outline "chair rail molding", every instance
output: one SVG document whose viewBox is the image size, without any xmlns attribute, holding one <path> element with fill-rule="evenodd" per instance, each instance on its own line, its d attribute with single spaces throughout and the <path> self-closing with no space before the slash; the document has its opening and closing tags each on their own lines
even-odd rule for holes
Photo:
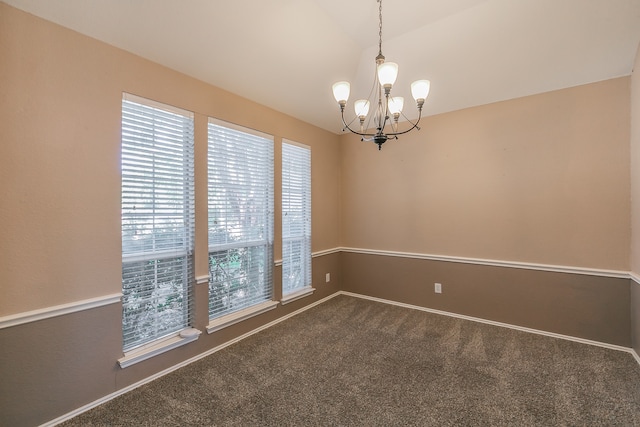
<svg viewBox="0 0 640 427">
<path fill-rule="evenodd" d="M 82 311 L 120 302 L 122 297 L 122 293 L 117 293 L 99 297 L 82 300 L 35 310 L 15 314 L 6 316 L 0 317 L 0 329 L 11 327 L 36 321 Z"/>
</svg>

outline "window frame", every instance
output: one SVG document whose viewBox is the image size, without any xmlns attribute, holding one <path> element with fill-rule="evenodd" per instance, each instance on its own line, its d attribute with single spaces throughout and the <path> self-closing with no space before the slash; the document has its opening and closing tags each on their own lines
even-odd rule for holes
<svg viewBox="0 0 640 427">
<path fill-rule="evenodd" d="M 275 308 L 279 303 L 273 300 L 274 203 L 274 158 L 275 138 L 271 135 L 215 118 L 209 117 L 207 129 L 208 199 L 208 239 L 209 298 L 208 305 L 209 324 L 206 329 L 210 333 Z M 222 215 L 223 207 L 230 203 L 228 194 L 233 186 L 243 180 L 250 182 L 249 186 L 240 188 L 260 197 L 254 198 L 261 210 L 254 217 L 247 213 L 238 213 L 239 217 Z M 216 266 L 223 265 L 230 266 L 233 249 L 244 261 L 240 262 L 241 267 L 237 271 L 245 272 L 245 287 L 239 286 L 238 290 L 259 289 L 254 297 L 236 298 L 237 305 L 233 305 L 231 293 L 232 285 L 227 283 L 233 279 L 237 282 L 243 280 L 229 274 L 218 281 L 214 280 L 214 273 L 226 274 L 232 268 L 211 270 Z M 259 225 L 257 228 L 259 237 L 246 235 L 241 220 L 244 215 Z M 253 265 L 253 251 L 259 247 L 265 248 L 262 257 Z M 220 306 L 212 307 L 217 301 L 212 301 L 214 292 L 220 292 Z M 246 157 L 246 165 L 240 166 L 234 162 L 235 156 L 239 156 L 237 160 Z M 222 229 L 217 237 L 212 230 L 214 225 Z M 248 261 L 252 265 L 246 270 L 242 270 L 242 263 Z M 220 308 L 224 303 L 224 292 L 227 291 L 227 308 Z M 256 172 L 261 177 L 259 185 L 253 181 Z M 240 241 L 233 241 L 232 227 Z M 240 204 L 248 200 L 237 197 L 235 202 Z M 258 286 L 249 282 L 258 277 Z M 248 164 L 253 168 L 248 172 L 245 168 Z M 223 289 L 214 289 L 218 283 Z M 251 151 L 240 144 L 257 151 Z"/>
<path fill-rule="evenodd" d="M 312 294 L 315 290 L 312 285 L 312 251 L 311 247 L 312 231 L 312 194 L 311 185 L 312 151 L 310 146 L 283 138 L 282 143 L 282 190 L 281 204 L 282 214 L 282 303 L 285 304 Z M 287 220 L 292 212 L 302 223 L 295 225 Z M 297 274 L 299 283 L 293 285 L 288 280 L 288 275 Z M 295 243 L 300 248 L 298 252 L 289 250 Z M 292 260 L 298 258 L 294 266 Z M 298 167 L 292 167 L 295 161 Z M 287 274 L 289 270 L 294 270 L 291 274 Z"/>
<path fill-rule="evenodd" d="M 121 123 L 121 190 L 122 270 L 123 294 L 122 298 L 123 356 L 118 361 L 123 368 L 198 339 L 201 332 L 193 328 L 194 242 L 195 233 L 194 114 L 188 111 L 123 92 Z M 128 304 L 156 307 L 151 310 L 141 309 L 139 315 L 152 318 L 144 330 L 145 336 L 127 339 L 129 333 L 137 334 L 136 324 L 127 324 L 126 315 Z M 149 324 L 155 325 L 158 320 L 171 318 L 176 306 L 179 310 L 170 327 L 163 331 L 149 332 Z M 125 287 L 125 280 L 138 281 L 136 293 L 142 294 L 137 302 L 127 301 L 129 291 Z M 130 230 L 130 226 L 141 231 L 142 238 L 135 249 Z M 166 278 L 158 279 L 158 265 L 169 260 L 178 260 L 165 267 Z M 178 163 L 169 155 L 182 151 Z M 164 297 L 167 308 L 158 307 L 157 302 Z M 172 229 L 168 234 L 174 238 L 167 240 L 162 234 Z M 178 301 L 178 306 L 168 303 L 175 296 Z M 166 287 L 174 288 L 174 294 L 168 294 Z M 179 276 L 177 285 L 171 280 Z M 180 125 L 179 120 L 187 120 Z"/>
</svg>

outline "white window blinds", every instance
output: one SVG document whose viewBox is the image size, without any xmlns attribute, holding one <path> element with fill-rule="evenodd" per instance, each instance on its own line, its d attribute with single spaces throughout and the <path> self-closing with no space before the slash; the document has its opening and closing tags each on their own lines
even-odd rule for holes
<svg viewBox="0 0 640 427">
<path fill-rule="evenodd" d="M 311 151 L 309 147 L 283 141 L 282 148 L 282 235 L 283 243 L 282 254 L 283 296 L 312 285 L 311 273 Z"/>
<path fill-rule="evenodd" d="M 273 227 L 273 137 L 244 128 L 209 118 L 208 132 L 208 227 L 209 249 L 209 317 L 213 319 L 272 299 Z"/>
<path fill-rule="evenodd" d="M 191 318 L 191 291 L 194 280 L 193 262 L 194 218 L 193 115 L 189 112 L 126 94 L 122 103 L 122 203 L 121 207 L 122 239 L 123 344 L 127 351 L 189 327 Z"/>
</svg>

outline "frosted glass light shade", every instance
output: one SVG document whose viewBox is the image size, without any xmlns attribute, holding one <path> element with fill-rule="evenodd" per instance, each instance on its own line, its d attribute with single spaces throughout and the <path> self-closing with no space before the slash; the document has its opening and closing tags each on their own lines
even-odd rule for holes
<svg viewBox="0 0 640 427">
<path fill-rule="evenodd" d="M 388 103 L 389 111 L 392 114 L 398 114 L 402 111 L 404 103 L 404 98 L 402 97 L 394 97 L 390 98 Z"/>
<path fill-rule="evenodd" d="M 364 99 L 360 99 L 360 100 L 355 101 L 354 106 L 356 116 L 361 117 L 366 117 L 368 113 L 370 105 L 369 101 Z"/>
<path fill-rule="evenodd" d="M 398 64 L 391 62 L 385 62 L 380 64 L 377 69 L 378 73 L 378 77 L 379 81 L 382 86 L 389 85 L 393 85 L 397 79 L 398 71 Z"/>
<path fill-rule="evenodd" d="M 334 96 L 338 103 L 345 102 L 348 100 L 350 92 L 350 84 L 345 81 L 335 82 L 332 87 Z"/>
<path fill-rule="evenodd" d="M 430 89 L 430 80 L 416 80 L 411 85 L 411 90 L 413 98 L 417 101 L 422 100 L 424 101 L 427 97 L 429 93 Z"/>
</svg>

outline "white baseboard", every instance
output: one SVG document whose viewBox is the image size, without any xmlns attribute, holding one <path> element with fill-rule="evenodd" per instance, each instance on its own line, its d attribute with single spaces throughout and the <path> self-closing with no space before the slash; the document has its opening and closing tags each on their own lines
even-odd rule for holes
<svg viewBox="0 0 640 427">
<path fill-rule="evenodd" d="M 475 322 L 487 324 L 545 336 L 567 340 L 577 342 L 584 344 L 602 347 L 614 350 L 632 353 L 640 365 L 640 360 L 634 350 L 630 348 L 622 346 L 565 335 L 525 327 L 468 316 L 409 304 L 369 296 L 345 291 L 341 291 L 339 293 L 345 295 L 369 300 L 416 310 L 422 311 L 445 316 L 458 318 Z"/>
</svg>

